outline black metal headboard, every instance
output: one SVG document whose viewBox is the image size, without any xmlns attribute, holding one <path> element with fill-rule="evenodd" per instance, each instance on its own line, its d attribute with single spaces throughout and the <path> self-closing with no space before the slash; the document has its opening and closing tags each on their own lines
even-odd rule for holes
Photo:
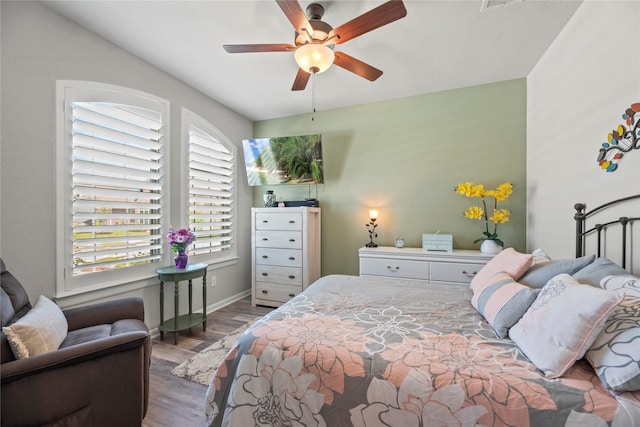
<svg viewBox="0 0 640 427">
<path fill-rule="evenodd" d="M 640 194 L 637 194 L 612 201 L 597 207 L 589 211 L 585 211 L 586 207 L 585 203 L 578 203 L 574 205 L 576 212 L 574 216 L 576 223 L 576 258 L 585 255 L 586 238 L 590 235 L 595 233 L 596 237 L 596 255 L 600 258 L 604 246 L 603 235 L 606 235 L 607 230 L 619 227 L 622 247 L 621 248 L 622 258 L 620 264 L 623 268 L 626 268 L 627 256 L 627 250 L 630 245 L 631 227 L 634 221 L 640 221 L 640 216 L 623 216 L 616 219 L 605 222 L 595 224 L 587 229 L 587 221 L 596 214 L 600 213 L 606 209 L 621 205 L 637 199 L 640 200 Z M 640 207 L 636 207 L 636 212 L 640 212 Z"/>
</svg>

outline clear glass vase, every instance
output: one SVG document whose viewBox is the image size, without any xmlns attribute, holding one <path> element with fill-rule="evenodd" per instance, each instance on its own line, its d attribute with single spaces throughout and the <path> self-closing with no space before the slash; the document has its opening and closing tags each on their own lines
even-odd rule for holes
<svg viewBox="0 0 640 427">
<path fill-rule="evenodd" d="M 263 195 L 264 203 L 265 207 L 274 207 L 276 202 L 276 196 L 273 191 L 274 190 L 269 190 Z"/>
</svg>

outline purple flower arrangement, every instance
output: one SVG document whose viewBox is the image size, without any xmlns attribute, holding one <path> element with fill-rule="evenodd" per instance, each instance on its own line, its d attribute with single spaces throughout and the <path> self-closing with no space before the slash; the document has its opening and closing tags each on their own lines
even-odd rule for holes
<svg viewBox="0 0 640 427">
<path fill-rule="evenodd" d="M 185 251 L 188 245 L 194 242 L 196 239 L 195 235 L 189 230 L 184 228 L 177 230 L 171 230 L 168 232 L 166 237 L 168 241 L 172 248 L 172 250 L 176 252 Z"/>
</svg>

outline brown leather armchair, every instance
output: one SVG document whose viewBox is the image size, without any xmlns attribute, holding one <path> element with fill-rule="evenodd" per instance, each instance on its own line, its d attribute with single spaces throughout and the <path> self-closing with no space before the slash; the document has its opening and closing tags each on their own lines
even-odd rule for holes
<svg viewBox="0 0 640 427">
<path fill-rule="evenodd" d="M 4 333 L 1 334 L 0 350 L 1 400 L 0 425 L 5 426 L 100 426 L 111 427 L 140 426 L 147 410 L 149 391 L 149 368 L 151 348 L 149 332 L 144 323 L 144 309 L 142 298 L 127 298 L 63 311 L 68 323 L 68 334 L 58 350 L 23 359 L 16 360 Z M 4 262 L 0 259 L 0 303 L 3 327 L 10 325 L 26 314 L 32 308 L 26 292 L 17 279 L 6 270 Z"/>
</svg>

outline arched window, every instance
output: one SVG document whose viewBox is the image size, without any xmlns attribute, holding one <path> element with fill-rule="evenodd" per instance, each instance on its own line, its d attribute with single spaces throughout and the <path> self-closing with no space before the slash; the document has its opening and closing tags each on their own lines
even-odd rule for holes
<svg viewBox="0 0 640 427">
<path fill-rule="evenodd" d="M 196 234 L 196 240 L 189 254 L 205 256 L 209 259 L 224 258 L 235 256 L 234 233 L 235 217 L 236 146 L 211 124 L 188 110 L 183 110 L 183 127 L 187 144 L 188 196 L 188 222 L 190 230 Z"/>
<path fill-rule="evenodd" d="M 57 162 L 58 280 L 57 296 L 65 296 L 124 283 L 151 276 L 161 264 L 163 249 L 163 217 L 167 211 L 163 177 L 166 172 L 165 125 L 168 121 L 169 102 L 154 96 L 127 88 L 88 82 L 58 81 L 57 96 L 62 109 L 59 113 Z"/>
</svg>

